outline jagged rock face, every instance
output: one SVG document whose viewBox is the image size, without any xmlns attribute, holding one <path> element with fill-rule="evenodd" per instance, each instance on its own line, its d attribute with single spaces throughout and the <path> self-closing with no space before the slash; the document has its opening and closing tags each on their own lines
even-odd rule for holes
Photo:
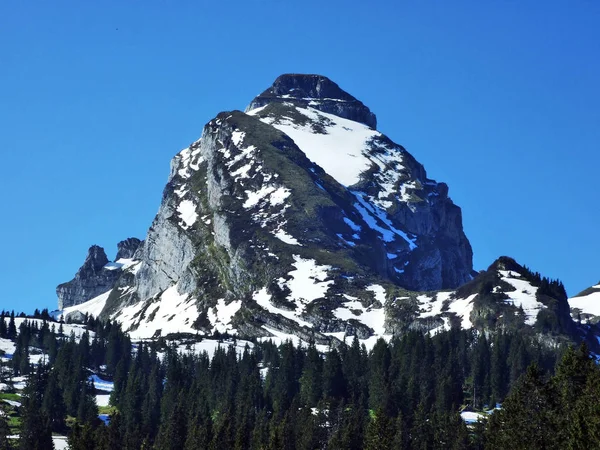
<svg viewBox="0 0 600 450">
<path fill-rule="evenodd" d="M 325 77 L 309 75 L 286 75 L 277 79 L 273 86 L 254 100 L 245 114 L 239 111 L 221 113 L 205 126 L 201 139 L 174 157 L 159 211 L 135 257 L 141 261 L 138 267 L 119 280 L 109 298 L 104 314 L 127 323 L 141 338 L 144 325 L 151 335 L 170 329 L 192 332 L 229 331 L 245 336 L 269 336 L 276 333 L 311 336 L 323 343 L 340 333 L 355 334 L 367 340 L 394 328 L 384 312 L 388 301 L 398 294 L 410 298 L 407 290 L 429 290 L 456 287 L 471 279 L 471 248 L 463 232 L 460 211 L 448 197 L 447 185 L 428 179 L 424 168 L 403 148 L 375 130 L 375 117 L 364 105 Z M 379 320 L 378 324 L 358 320 L 360 311 Z M 174 321 L 186 314 L 187 320 L 178 328 L 173 326 Z"/>
<path fill-rule="evenodd" d="M 320 344 L 334 343 L 348 336 L 357 336 L 369 347 L 380 337 L 387 338 L 412 330 L 434 333 L 454 327 L 484 329 L 517 329 L 540 336 L 540 340 L 555 346 L 566 339 L 587 340 L 592 349 L 599 348 L 590 326 L 572 321 L 563 285 L 539 277 L 509 258 L 503 257 L 473 278 L 471 247 L 462 229 L 461 211 L 448 196 L 448 186 L 428 178 L 425 169 L 405 149 L 375 130 L 375 116 L 360 102 L 324 77 L 313 75 L 283 75 L 245 111 L 223 112 L 205 126 L 201 138 L 172 158 L 170 175 L 158 213 L 144 241 L 130 240 L 120 243 L 118 257 L 125 264 L 107 263 L 106 255 L 95 248 L 73 281 L 58 287 L 60 308 L 93 297 L 80 311 L 102 311 L 101 316 L 118 320 L 135 340 L 176 333 L 229 333 L 244 337 L 314 340 Z M 112 269 L 117 279 L 106 279 L 107 267 Z M 586 294 L 595 294 L 599 285 Z"/>
<path fill-rule="evenodd" d="M 271 87 L 255 98 L 247 108 L 246 112 L 273 103 L 290 103 L 304 108 L 308 107 L 364 124 L 375 129 L 377 124 L 376 117 L 364 104 L 340 88 L 336 83 L 321 75 L 286 74 L 277 78 Z"/>
<path fill-rule="evenodd" d="M 115 258 L 115 262 L 121 259 L 133 259 L 136 251 L 138 250 L 142 241 L 137 238 L 128 238 L 128 239 L 121 241 L 117 244 L 117 254 Z"/>
<path fill-rule="evenodd" d="M 109 262 L 103 248 L 95 245 L 89 248 L 89 250 L 84 263 L 76 274 L 73 280 L 59 285 L 56 290 L 58 298 L 58 306 L 60 310 L 75 305 L 83 303 L 111 289 L 119 276 L 118 272 L 111 270 L 106 270 L 105 267 Z"/>
<path fill-rule="evenodd" d="M 472 269 L 472 249 L 462 229 L 462 211 L 449 199 L 447 185 L 429 179 L 424 168 L 402 147 L 380 133 L 358 124 L 314 109 L 285 104 L 274 103 L 247 113 L 287 134 L 310 159 L 340 183 L 354 198 L 354 206 L 373 229 L 379 230 L 388 255 L 396 255 L 380 265 L 384 270 L 385 275 L 404 287 L 413 290 L 429 290 L 454 288 L 470 280 Z M 410 252 L 398 246 L 397 240 L 389 238 L 389 234 L 403 237 L 409 245 Z"/>
</svg>

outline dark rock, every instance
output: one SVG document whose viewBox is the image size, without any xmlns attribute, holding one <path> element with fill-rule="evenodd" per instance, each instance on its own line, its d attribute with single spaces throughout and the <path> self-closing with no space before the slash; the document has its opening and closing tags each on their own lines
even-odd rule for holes
<svg viewBox="0 0 600 450">
<path fill-rule="evenodd" d="M 326 77 L 312 74 L 284 74 L 277 78 L 271 86 L 251 102 L 246 111 L 261 107 L 271 103 L 281 103 L 288 102 L 300 107 L 311 107 L 318 110 L 361 123 L 376 129 L 377 123 L 376 117 L 368 107 L 351 95 L 344 91 L 335 83 Z"/>
<path fill-rule="evenodd" d="M 76 274 L 73 280 L 59 285 L 56 290 L 58 298 L 58 307 L 61 310 L 67 307 L 83 303 L 104 293 L 111 289 L 120 275 L 121 270 L 108 270 L 104 268 L 109 261 L 103 248 L 95 245 L 89 249 L 84 263 Z"/>
<path fill-rule="evenodd" d="M 132 259 L 135 253 L 141 245 L 142 241 L 136 238 L 129 238 L 122 241 L 117 244 L 117 249 L 118 249 L 115 261 L 117 261 L 120 259 Z"/>
</svg>

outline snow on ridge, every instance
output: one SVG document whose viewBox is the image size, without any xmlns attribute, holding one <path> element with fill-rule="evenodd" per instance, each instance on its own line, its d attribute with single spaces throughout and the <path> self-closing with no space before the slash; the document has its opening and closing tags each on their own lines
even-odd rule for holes
<svg viewBox="0 0 600 450">
<path fill-rule="evenodd" d="M 122 264 L 114 262 L 110 262 L 103 266 L 103 269 L 111 271 L 116 270 L 118 270 L 122 268 Z"/>
<path fill-rule="evenodd" d="M 456 292 L 437 292 L 432 296 L 425 294 L 417 296 L 417 300 L 420 308 L 419 318 L 423 319 L 437 317 L 445 311 L 442 311 L 445 302 L 449 301 L 448 309 L 444 312 L 453 313 L 461 319 L 461 329 L 470 329 L 473 325 L 470 319 L 470 315 L 474 307 L 474 301 L 477 294 L 471 295 L 465 298 L 451 298 Z M 430 331 L 430 334 L 435 334 L 435 332 L 450 328 L 450 324 L 447 318 L 442 317 L 445 324 Z"/>
<path fill-rule="evenodd" d="M 500 270 L 501 280 L 509 284 L 515 288 L 515 291 L 507 292 L 504 293 L 510 297 L 505 302 L 512 304 L 517 307 L 522 307 L 526 315 L 525 323 L 529 325 L 534 325 L 537 319 L 537 315 L 544 305 L 537 300 L 536 295 L 538 288 L 532 285 L 528 281 L 515 278 L 520 276 L 520 274 L 510 271 Z"/>
<path fill-rule="evenodd" d="M 389 341 L 392 336 L 385 333 L 385 317 L 386 291 L 384 287 L 378 284 L 371 284 L 364 289 L 373 293 L 376 299 L 381 305 L 381 307 L 375 307 L 372 305 L 368 307 L 364 307 L 358 298 L 344 294 L 342 296 L 348 300 L 342 306 L 335 309 L 332 313 L 339 319 L 345 321 L 352 319 L 356 320 L 373 330 L 373 336 L 361 341 L 368 349 L 372 348 L 378 339 L 382 338 Z"/>
<path fill-rule="evenodd" d="M 438 292 L 432 297 L 424 294 L 416 297 L 419 302 L 420 310 L 419 318 L 424 318 L 436 316 L 442 313 L 442 309 L 445 301 L 449 300 L 449 299 L 453 292 Z"/>
<path fill-rule="evenodd" d="M 231 139 L 235 146 L 239 148 L 244 138 L 246 133 L 245 132 L 237 131 L 238 130 L 231 132 Z"/>
<path fill-rule="evenodd" d="M 365 125 L 311 108 L 304 108 L 296 107 L 297 111 L 306 117 L 313 123 L 323 123 L 324 133 L 315 133 L 311 124 L 305 125 L 299 125 L 289 118 L 279 118 L 275 120 L 270 117 L 265 117 L 260 120 L 271 125 L 288 135 L 305 154 L 309 159 L 317 164 L 341 184 L 345 186 L 352 186 L 360 181 L 360 175 L 371 167 L 372 161 L 367 154 L 367 143 L 374 137 L 381 134 Z"/>
<path fill-rule="evenodd" d="M 596 316 L 600 316 L 600 291 L 596 291 L 584 296 L 573 297 L 568 299 L 568 302 L 571 308 L 575 308 L 580 309 L 582 313 L 590 314 Z M 596 286 L 593 286 L 593 288 L 600 288 L 600 284 Z"/>
<path fill-rule="evenodd" d="M 180 219 L 179 225 L 185 230 L 191 227 L 196 221 L 198 217 L 195 204 L 190 200 L 184 200 L 178 205 L 177 209 L 178 215 Z"/>
<path fill-rule="evenodd" d="M 275 206 L 283 204 L 285 200 L 291 194 L 290 190 L 284 187 L 276 187 L 273 185 L 264 185 L 257 191 L 246 190 L 247 199 L 242 206 L 246 209 L 250 209 L 257 205 L 262 201 L 266 199 L 270 205 Z"/>
<path fill-rule="evenodd" d="M 125 270 L 133 265 L 138 263 L 139 261 L 137 260 L 124 258 L 120 258 L 119 260 L 112 262 L 107 263 L 103 268 L 103 269 L 108 270 L 118 270 L 120 269 Z"/>
<path fill-rule="evenodd" d="M 472 294 L 466 298 L 458 299 L 451 302 L 447 311 L 455 313 L 458 316 L 462 318 L 461 325 L 461 329 L 470 329 L 473 325 L 470 319 L 470 315 L 473 310 L 474 306 L 474 300 L 477 294 Z"/>
<path fill-rule="evenodd" d="M 376 300 L 380 302 L 384 307 L 385 305 L 387 300 L 386 299 L 386 292 L 384 287 L 380 285 L 376 284 L 372 284 L 367 287 L 366 290 L 374 293 L 375 297 Z"/>
<path fill-rule="evenodd" d="M 327 280 L 328 276 L 328 271 L 331 270 L 331 266 L 317 264 L 315 260 L 302 258 L 298 255 L 293 255 L 294 261 L 291 265 L 295 268 L 288 273 L 291 279 L 280 278 L 278 282 L 281 288 L 286 287 L 291 291 L 287 299 L 295 303 L 295 309 L 291 310 L 280 308 L 271 303 L 271 296 L 265 287 L 253 293 L 253 298 L 259 306 L 272 313 L 280 315 L 296 322 L 301 326 L 312 328 L 312 324 L 306 321 L 301 318 L 306 306 L 313 301 L 324 297 L 329 289 L 330 285 L 334 283 L 334 280 Z"/>
<path fill-rule="evenodd" d="M 204 160 L 202 156 L 199 156 L 200 152 L 200 147 L 193 150 L 189 147 L 184 149 L 177 155 L 174 157 L 177 159 L 179 170 L 178 168 L 177 173 L 182 179 L 187 179 L 191 177 L 191 171 L 195 171 L 199 170 L 199 165 Z M 193 162 L 195 158 L 197 161 Z"/>
<path fill-rule="evenodd" d="M 316 163 L 343 186 L 350 187 L 360 182 L 362 174 L 373 167 L 378 168 L 372 176 L 380 187 L 376 196 L 369 196 L 369 201 L 385 210 L 393 205 L 392 199 L 407 203 L 411 206 L 411 196 L 408 191 L 418 188 L 416 180 L 401 182 L 407 175 L 404 163 L 404 150 L 398 146 L 389 146 L 378 141 L 382 134 L 361 123 L 320 111 L 310 107 L 304 108 L 289 104 L 309 120 L 309 124 L 299 124 L 290 117 L 264 117 L 260 119 L 288 135 L 312 162 Z M 254 110 L 249 113 L 254 116 L 258 111 Z"/>
</svg>

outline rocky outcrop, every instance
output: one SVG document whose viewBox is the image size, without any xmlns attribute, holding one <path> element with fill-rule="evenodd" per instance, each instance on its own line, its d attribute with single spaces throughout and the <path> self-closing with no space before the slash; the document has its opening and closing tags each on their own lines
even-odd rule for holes
<svg viewBox="0 0 600 450">
<path fill-rule="evenodd" d="M 103 248 L 95 245 L 89 249 L 84 263 L 76 274 L 73 280 L 59 285 L 56 290 L 58 298 L 58 308 L 61 310 L 67 307 L 83 303 L 93 298 L 110 290 L 113 286 L 120 275 L 119 271 L 109 270 L 105 268 L 109 261 Z"/>
<path fill-rule="evenodd" d="M 312 74 L 284 74 L 277 78 L 271 86 L 251 102 L 246 111 L 252 110 L 273 103 L 290 103 L 304 108 L 309 107 L 354 121 L 362 123 L 374 129 L 378 126 L 376 116 L 361 102 L 343 90 L 335 83 L 326 77 Z"/>
<path fill-rule="evenodd" d="M 117 254 L 115 258 L 115 262 L 121 259 L 133 259 L 136 252 L 140 246 L 142 242 L 140 239 L 131 237 L 125 240 L 121 241 L 117 244 Z"/>
</svg>

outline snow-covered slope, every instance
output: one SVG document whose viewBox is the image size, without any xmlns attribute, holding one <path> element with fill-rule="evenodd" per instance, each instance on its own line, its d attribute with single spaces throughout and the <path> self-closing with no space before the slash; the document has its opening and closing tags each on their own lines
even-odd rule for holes
<svg viewBox="0 0 600 450">
<path fill-rule="evenodd" d="M 586 322 L 590 321 L 591 322 L 596 323 L 600 321 L 600 283 L 599 283 L 583 291 L 577 295 L 569 299 L 569 303 L 571 308 L 571 313 L 576 320 L 580 320 Z"/>
<path fill-rule="evenodd" d="M 112 291 L 108 291 L 84 303 L 69 307 L 65 308 L 54 313 L 55 317 L 58 319 L 63 318 L 67 319 L 73 313 L 77 313 L 86 314 L 92 317 L 98 317 L 101 313 L 111 292 Z"/>
</svg>

